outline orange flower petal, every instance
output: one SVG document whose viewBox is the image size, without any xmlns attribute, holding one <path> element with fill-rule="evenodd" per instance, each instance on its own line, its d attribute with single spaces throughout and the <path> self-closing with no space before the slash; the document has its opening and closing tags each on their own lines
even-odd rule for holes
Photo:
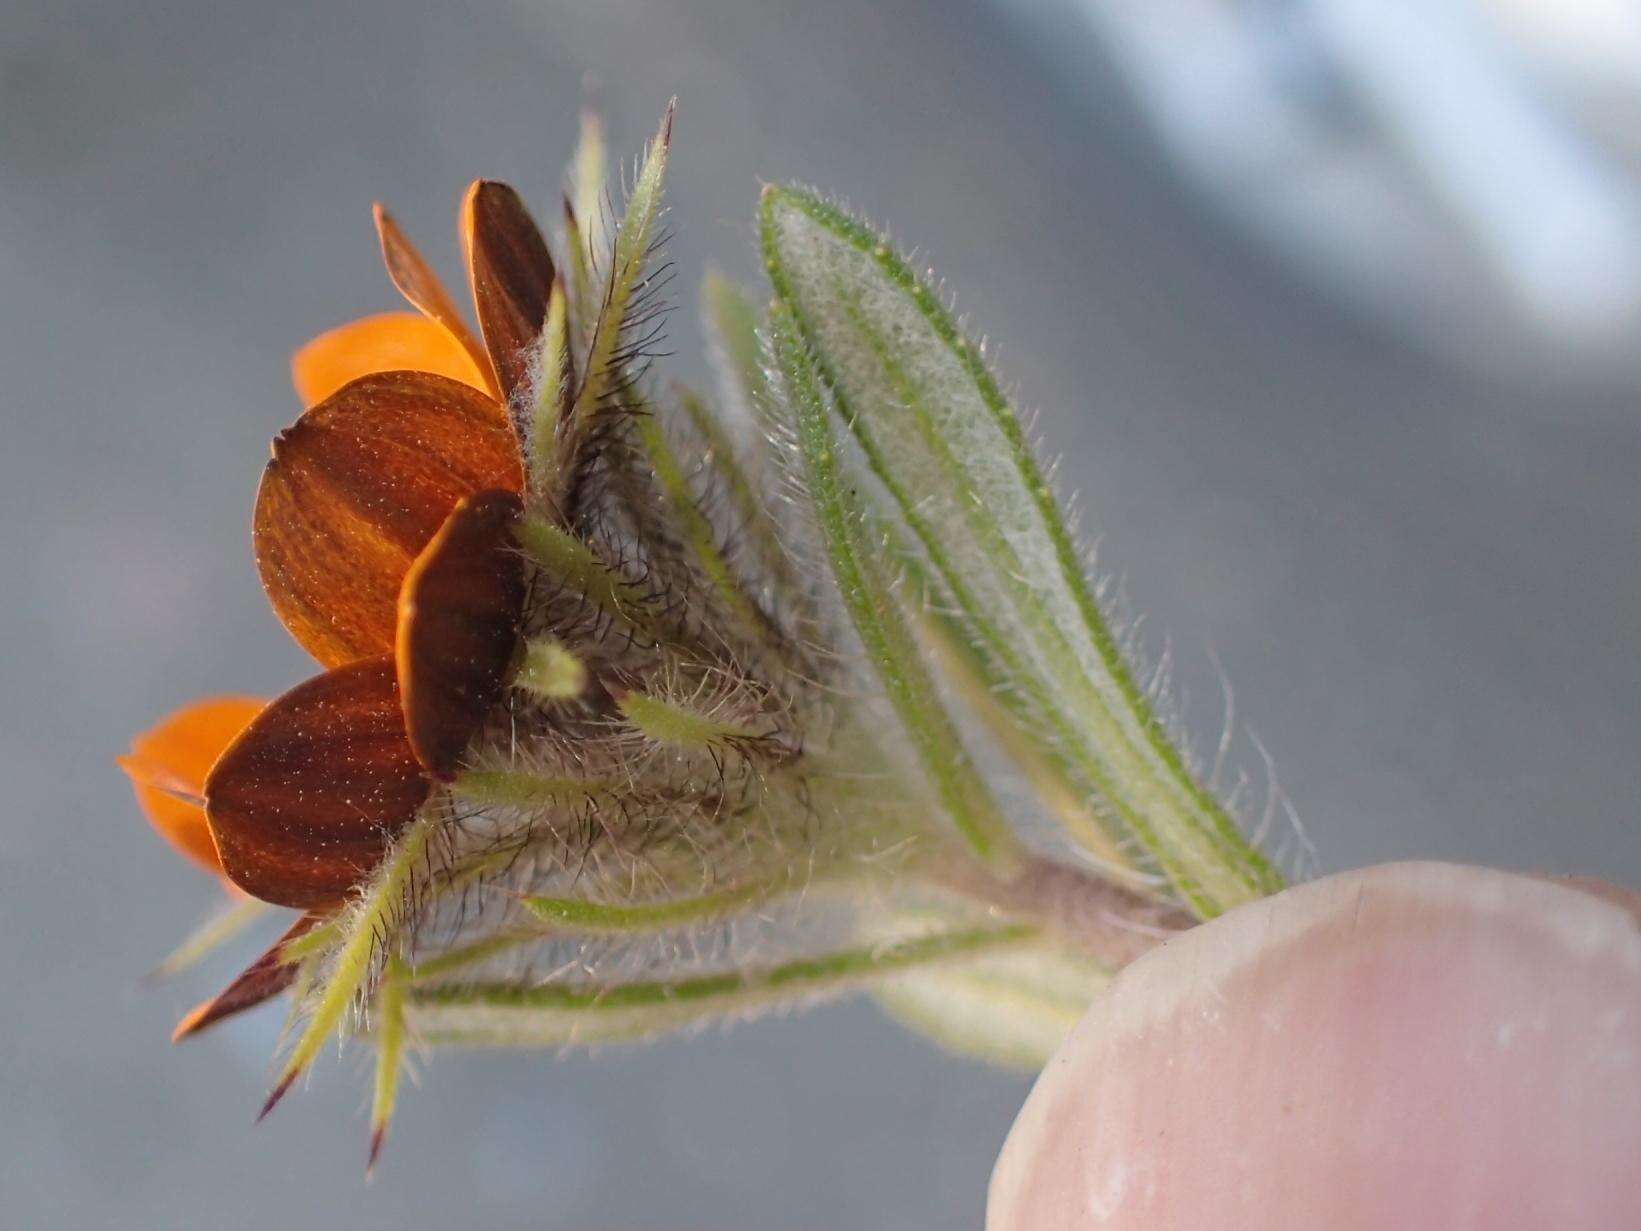
<svg viewBox="0 0 1641 1231">
<path fill-rule="evenodd" d="M 322 918 L 317 915 L 304 915 L 295 922 L 284 935 L 217 994 L 196 1006 L 179 1021 L 172 1035 L 173 1043 L 198 1033 L 217 1022 L 262 1003 L 283 991 L 294 982 L 298 967 L 296 962 L 286 963 L 280 960 L 283 945 L 309 932 Z"/>
<path fill-rule="evenodd" d="M 380 202 L 373 204 L 373 213 L 385 266 L 391 280 L 404 297 L 427 317 L 441 324 L 471 357 L 476 368 L 483 374 L 486 386 L 493 393 L 498 390 L 491 377 L 486 353 L 476 340 L 440 279 Z"/>
<path fill-rule="evenodd" d="M 528 375 L 532 347 L 543 326 L 555 269 L 545 242 L 519 195 L 508 185 L 491 181 L 474 181 L 463 200 L 460 227 L 478 322 L 504 399 L 509 397 Z"/>
<path fill-rule="evenodd" d="M 304 407 L 315 405 L 358 377 L 383 371 L 416 370 L 431 372 L 489 392 L 489 378 L 445 327 L 425 316 L 395 311 L 360 318 L 315 337 L 292 356 L 292 380 Z"/>
<path fill-rule="evenodd" d="M 261 698 L 226 696 L 198 700 L 176 711 L 134 739 L 128 754 L 116 759 L 131 778 L 137 801 L 153 827 L 183 854 L 211 872 L 221 874 L 221 867 L 202 807 L 205 777 L 218 757 L 268 703 Z"/>
<path fill-rule="evenodd" d="M 431 789 L 406 738 L 392 656 L 384 656 L 352 663 L 307 680 L 271 703 L 223 754 L 206 779 L 206 810 L 225 873 L 240 887 L 261 900 L 301 908 L 333 905 L 376 866 L 394 834 L 412 819 Z"/>
<path fill-rule="evenodd" d="M 453 512 L 407 572 L 400 595 L 396 650 L 397 672 L 408 737 L 423 766 L 437 779 L 452 779 L 474 733 L 495 704 L 517 650 L 525 591 L 523 560 L 511 535 L 523 507 L 518 494 L 508 490 L 489 490 L 465 499 Z"/>
<path fill-rule="evenodd" d="M 520 489 L 523 475 L 513 435 L 485 394 L 447 378 L 423 372 L 376 373 L 356 380 L 308 411 L 276 440 L 258 492 L 253 529 L 258 568 L 271 602 L 292 635 L 326 667 L 393 650 L 399 589 L 406 570 L 462 497 L 484 488 Z"/>
</svg>

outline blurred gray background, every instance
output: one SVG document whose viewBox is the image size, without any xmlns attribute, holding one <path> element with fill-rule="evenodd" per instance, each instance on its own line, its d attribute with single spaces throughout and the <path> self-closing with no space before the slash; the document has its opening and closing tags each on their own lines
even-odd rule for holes
<svg viewBox="0 0 1641 1231">
<path fill-rule="evenodd" d="M 858 1005 L 593 1059 L 485 1053 L 440 1055 L 405 1099 L 376 1183 L 363 1184 L 365 1073 L 358 1057 L 327 1065 L 267 1123 L 254 1128 L 279 1014 L 260 1013 L 175 1050 L 165 1040 L 177 1014 L 233 970 L 232 958 L 157 990 L 139 977 L 207 908 L 215 890 L 146 830 L 111 756 L 173 704 L 212 690 L 275 693 L 311 669 L 265 607 L 248 550 L 247 511 L 269 437 L 295 415 L 286 359 L 314 331 L 395 302 L 377 262 L 367 206 L 380 196 L 454 275 L 453 204 L 470 176 L 510 178 L 549 215 L 591 73 L 618 150 L 636 153 L 669 95 L 681 97 L 671 194 L 680 276 L 671 373 L 702 381 L 693 289 L 708 258 L 755 280 L 751 219 L 759 178 L 799 178 L 844 194 L 937 264 L 1017 388 L 1149 629 L 1170 635 L 1197 730 L 1217 734 L 1216 653 L 1329 868 L 1425 855 L 1641 880 L 1637 800 L 1641 658 L 1641 398 L 1624 364 L 1526 363 L 1511 344 L 1453 361 L 1425 315 L 1416 331 L 1355 307 L 1241 228 L 1164 149 L 1130 85 L 1072 5 L 770 0 L 463 3 L 12 0 L 0 12 L 0 571 L 0 774 L 0 1226 L 12 1227 L 957 1228 L 977 1225 L 989 1167 L 1027 1083 L 940 1055 Z"/>
</svg>

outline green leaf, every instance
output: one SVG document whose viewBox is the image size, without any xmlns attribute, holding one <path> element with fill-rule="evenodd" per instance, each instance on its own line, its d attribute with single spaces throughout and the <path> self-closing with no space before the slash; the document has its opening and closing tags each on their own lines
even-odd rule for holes
<svg viewBox="0 0 1641 1231">
<path fill-rule="evenodd" d="M 584 255 L 597 252 L 603 240 L 603 197 L 606 186 L 606 147 L 602 122 L 597 113 L 589 108 L 582 111 L 580 121 L 580 135 L 570 172 L 573 207 L 584 242 Z"/>
<path fill-rule="evenodd" d="M 405 1051 L 404 1004 L 408 973 L 400 960 L 396 958 L 388 962 L 375 998 L 375 1038 L 377 1050 L 372 1107 L 372 1128 L 368 1167 L 373 1167 L 380 1153 L 395 1106 Z"/>
<path fill-rule="evenodd" d="M 626 378 L 621 357 L 621 342 L 628 325 L 628 313 L 643 282 L 658 217 L 672 129 L 675 100 L 668 107 L 630 195 L 615 238 L 604 299 L 585 364 L 583 381 L 570 414 L 572 424 L 583 424 L 590 420 L 620 388 Z"/>
<path fill-rule="evenodd" d="M 357 901 L 339 921 L 338 947 L 326 970 L 317 998 L 281 1069 L 280 1075 L 263 1108 L 263 1116 L 276 1104 L 342 1022 L 345 1012 L 369 981 L 382 953 L 383 938 L 391 935 L 403 915 L 413 875 L 425 858 L 431 835 L 438 822 L 438 810 L 429 806 L 400 836 Z"/>
<path fill-rule="evenodd" d="M 556 444 L 559 425 L 568 413 L 574 378 L 571 358 L 566 297 L 563 282 L 555 276 L 550 290 L 547 313 L 539 343 L 538 384 L 535 393 L 536 403 L 531 422 L 528 486 L 531 497 L 539 505 L 547 504 L 558 495 L 563 477 L 557 472 L 561 461 Z"/>
<path fill-rule="evenodd" d="M 169 978 L 189 968 L 239 935 L 248 927 L 275 908 L 256 899 L 246 897 L 231 902 L 211 915 L 188 934 L 152 971 L 150 977 L 156 979 Z"/>
<path fill-rule="evenodd" d="M 954 601 L 994 686 L 1018 695 L 1017 718 L 1047 752 L 1070 763 L 1107 802 L 1107 810 L 1152 857 L 1199 914 L 1206 916 L 1280 887 L 1280 878 L 1193 774 L 1137 683 L 1094 599 L 1051 493 L 992 374 L 930 288 L 918 279 L 882 237 L 810 193 L 775 185 L 762 198 L 761 226 L 766 268 L 875 475 L 889 493 Z"/>
<path fill-rule="evenodd" d="M 760 406 L 768 397 L 763 350 L 758 334 L 760 315 L 752 301 L 741 288 L 717 270 L 709 270 L 702 283 L 701 306 L 720 390 L 727 410 L 744 425 L 758 422 Z"/>
<path fill-rule="evenodd" d="M 811 358 L 785 305 L 778 303 L 770 310 L 775 352 L 804 467 L 809 496 L 841 597 L 869 659 L 946 813 L 977 855 L 989 862 L 1006 865 L 1014 861 L 1019 843 L 961 742 L 901 612 L 877 554 L 865 540 L 863 514 L 856 492 L 841 480 L 826 398 Z"/>
<path fill-rule="evenodd" d="M 1041 1069 L 1109 979 L 1090 963 L 1046 947 L 1027 946 L 957 965 L 913 972 L 886 984 L 872 995 L 892 1018 L 953 1052 L 1007 1067 L 1036 1071 Z"/>
<path fill-rule="evenodd" d="M 747 589 L 721 547 L 718 534 L 696 500 L 682 459 L 673 447 L 657 415 L 639 415 L 634 422 L 637 436 L 649 461 L 654 479 L 674 518 L 674 533 L 709 585 L 712 594 L 735 621 L 743 635 L 754 643 L 779 643 L 779 634 Z M 735 480 L 732 458 L 722 457 L 715 462 L 718 473 L 726 476 L 726 484 L 733 490 Z"/>
<path fill-rule="evenodd" d="M 685 394 L 683 401 L 690 420 L 705 443 L 715 471 L 720 475 L 741 533 L 748 539 L 749 554 L 774 593 L 800 593 L 804 587 L 768 502 L 775 497 L 769 445 L 764 431 L 771 409 L 772 396 L 764 366 L 766 359 L 760 334 L 761 314 L 740 287 L 715 270 L 709 270 L 702 285 L 701 308 L 718 385 L 720 409 L 716 412 L 696 396 Z"/>
<path fill-rule="evenodd" d="M 602 297 L 596 286 L 597 255 L 604 250 L 606 226 L 604 208 L 607 179 L 605 142 L 601 120 L 595 111 L 585 108 L 581 115 L 579 142 L 566 173 L 563 206 L 563 250 L 568 273 L 567 293 L 571 330 L 577 352 L 589 345 L 597 324 Z"/>
</svg>

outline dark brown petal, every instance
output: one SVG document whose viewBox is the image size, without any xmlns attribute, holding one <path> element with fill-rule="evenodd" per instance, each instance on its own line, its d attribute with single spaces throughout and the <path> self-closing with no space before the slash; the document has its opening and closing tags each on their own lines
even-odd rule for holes
<svg viewBox="0 0 1641 1231">
<path fill-rule="evenodd" d="M 491 181 L 476 181 L 468 190 L 462 208 L 461 231 L 475 307 L 482 334 L 504 399 L 508 399 L 527 376 L 533 346 L 545 319 L 554 266 L 544 240 L 519 195 L 508 185 Z"/>
<path fill-rule="evenodd" d="M 500 489 L 478 493 L 460 503 L 406 574 L 400 596 L 396 651 L 399 687 L 409 742 L 429 774 L 446 781 L 453 777 L 473 735 L 499 697 L 517 649 L 525 590 L 523 561 L 511 534 L 523 508 L 518 494 Z"/>
<path fill-rule="evenodd" d="M 523 477 L 513 433 L 486 395 L 464 384 L 430 373 L 403 371 L 369 375 L 356 380 L 308 411 L 276 440 L 258 492 L 253 524 L 257 564 L 270 601 L 293 636 L 326 667 L 393 650 L 399 588 L 408 567 L 462 497 L 487 488 L 519 489 Z"/>
<path fill-rule="evenodd" d="M 373 204 L 373 214 L 385 266 L 392 282 L 405 298 L 426 316 L 442 325 L 461 345 L 491 384 L 491 392 L 497 392 L 485 351 L 476 340 L 441 280 L 384 207 L 379 202 Z"/>
<path fill-rule="evenodd" d="M 295 979 L 298 964 L 282 962 L 280 956 L 284 945 L 310 931 L 323 917 L 316 915 L 304 915 L 266 951 L 217 994 L 196 1006 L 179 1021 L 172 1036 L 174 1042 L 196 1034 L 219 1021 L 262 1003 L 284 991 Z"/>
<path fill-rule="evenodd" d="M 383 656 L 342 666 L 301 683 L 268 706 L 216 762 L 205 784 L 207 817 L 227 876 L 252 896 L 281 905 L 310 908 L 333 905 L 376 866 L 393 836 L 413 818 L 431 790 L 405 734 L 393 658 Z"/>
</svg>

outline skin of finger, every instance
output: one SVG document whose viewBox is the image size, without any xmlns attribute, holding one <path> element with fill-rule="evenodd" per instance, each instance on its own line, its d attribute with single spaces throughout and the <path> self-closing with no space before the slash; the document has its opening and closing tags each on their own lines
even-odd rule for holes
<svg viewBox="0 0 1641 1231">
<path fill-rule="evenodd" d="M 1284 1228 L 1419 1231 L 1579 1231 L 1641 1225 L 1641 932 L 1630 893 L 1454 865 L 1396 864 L 1334 876 L 1243 907 L 1159 947 L 1120 974 L 1044 1070 L 1012 1130 L 991 1179 L 987 1231 L 1191 1231 Z"/>
</svg>

